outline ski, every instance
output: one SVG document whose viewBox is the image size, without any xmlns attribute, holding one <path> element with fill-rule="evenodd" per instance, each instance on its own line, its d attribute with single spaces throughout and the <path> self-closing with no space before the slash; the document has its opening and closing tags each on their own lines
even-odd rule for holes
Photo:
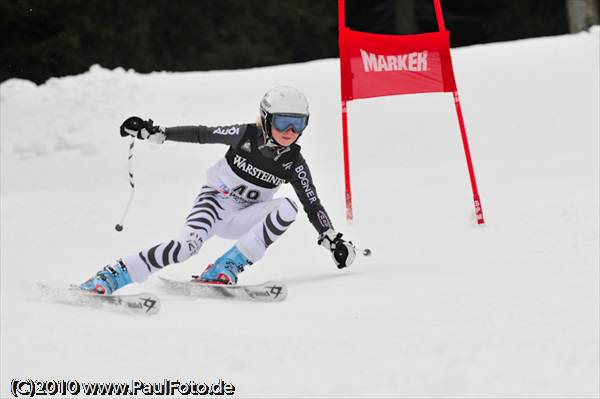
<svg viewBox="0 0 600 399">
<path fill-rule="evenodd" d="M 283 283 L 271 281 L 255 285 L 222 285 L 196 282 L 192 281 L 180 281 L 159 277 L 159 278 L 166 286 L 171 293 L 193 297 L 210 298 L 222 298 L 263 302 L 282 302 L 287 296 L 287 288 Z"/>
<path fill-rule="evenodd" d="M 44 298 L 60 303 L 79 306 L 85 306 L 132 314 L 151 315 L 157 314 L 160 308 L 160 299 L 155 295 L 150 293 L 101 295 L 87 292 L 80 289 L 76 286 L 66 287 L 55 287 L 37 282 L 37 284 Z"/>
</svg>

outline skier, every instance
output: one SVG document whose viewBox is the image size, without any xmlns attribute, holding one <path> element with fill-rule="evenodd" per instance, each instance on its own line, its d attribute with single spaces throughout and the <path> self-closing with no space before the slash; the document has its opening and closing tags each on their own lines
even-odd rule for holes
<svg viewBox="0 0 600 399">
<path fill-rule="evenodd" d="M 307 126 L 309 118 L 308 102 L 303 94 L 294 88 L 282 86 L 274 88 L 266 93 L 260 103 L 260 118 L 256 123 L 213 127 L 199 126 L 185 126 L 166 128 L 154 126 L 152 120 L 145 121 L 138 117 L 130 117 L 121 124 L 120 134 L 124 137 L 132 136 L 158 144 L 168 141 L 195 143 L 222 143 L 230 146 L 225 156 L 208 169 L 208 180 L 196 198 L 180 235 L 174 239 L 124 257 L 100 270 L 96 275 L 80 285 L 81 289 L 99 294 L 109 294 L 133 282 L 143 282 L 153 273 L 173 263 L 179 263 L 198 253 L 203 243 L 214 235 L 238 241 L 193 281 L 216 284 L 236 284 L 240 272 L 263 257 L 268 247 L 284 233 L 295 220 L 299 208 L 291 198 L 273 198 L 280 185 L 287 182 L 291 183 L 310 221 L 319 233 L 318 244 L 330 251 L 338 268 L 344 268 L 352 263 L 356 255 L 354 246 L 335 231 L 328 215 L 318 197 L 307 165 L 296 142 Z"/>
</svg>

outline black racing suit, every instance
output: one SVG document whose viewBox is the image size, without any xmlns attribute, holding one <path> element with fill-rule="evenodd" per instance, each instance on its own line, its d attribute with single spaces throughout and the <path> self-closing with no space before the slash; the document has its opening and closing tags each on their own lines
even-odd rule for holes
<svg viewBox="0 0 600 399">
<path fill-rule="evenodd" d="M 276 190 L 279 185 L 289 182 L 293 187 L 310 221 L 319 234 L 333 228 L 330 218 L 319 200 L 308 166 L 300 151 L 300 146 L 296 144 L 286 147 L 277 146 L 270 140 L 266 140 L 261 128 L 255 124 L 240 124 L 211 127 L 203 126 L 186 126 L 172 127 L 165 130 L 166 140 L 173 141 L 205 144 L 206 143 L 219 143 L 231 146 L 225 156 L 226 163 L 236 175 L 246 181 L 266 190 Z"/>
</svg>

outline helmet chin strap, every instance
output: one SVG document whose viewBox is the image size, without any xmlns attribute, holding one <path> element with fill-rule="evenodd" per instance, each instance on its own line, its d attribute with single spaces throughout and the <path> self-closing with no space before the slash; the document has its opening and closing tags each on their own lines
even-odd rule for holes
<svg viewBox="0 0 600 399">
<path fill-rule="evenodd" d="M 275 151 L 276 155 L 274 159 L 276 162 L 280 157 L 280 156 L 287 152 L 291 150 L 290 146 L 283 146 L 279 144 L 275 141 L 273 137 L 267 135 L 263 128 L 263 136 L 265 143 L 257 148 L 261 151 L 264 147 Z"/>
</svg>

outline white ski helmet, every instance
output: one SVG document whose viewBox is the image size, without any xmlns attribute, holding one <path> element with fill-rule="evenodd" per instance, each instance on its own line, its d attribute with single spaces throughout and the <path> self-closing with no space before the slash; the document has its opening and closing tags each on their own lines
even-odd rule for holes
<svg viewBox="0 0 600 399">
<path fill-rule="evenodd" d="M 271 137 L 271 125 L 274 115 L 281 114 L 279 115 L 301 116 L 305 116 L 304 128 L 308 124 L 309 114 L 308 102 L 305 96 L 295 88 L 287 86 L 280 86 L 272 89 L 265 93 L 260 103 L 260 114 L 263 130 L 267 137 Z"/>
</svg>

